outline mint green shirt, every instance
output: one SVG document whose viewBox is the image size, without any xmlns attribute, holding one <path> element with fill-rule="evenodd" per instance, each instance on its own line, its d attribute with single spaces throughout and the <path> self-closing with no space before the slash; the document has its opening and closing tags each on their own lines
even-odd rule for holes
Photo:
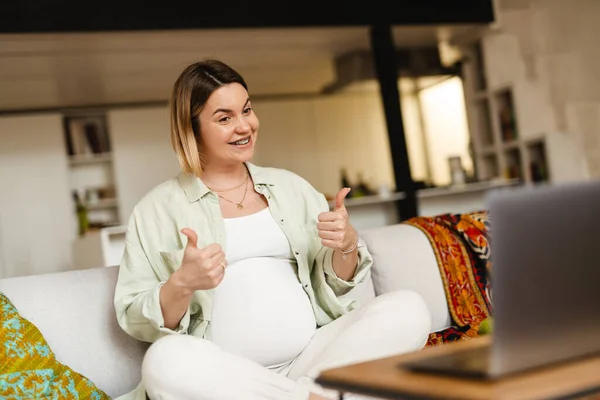
<svg viewBox="0 0 600 400">
<path fill-rule="evenodd" d="M 135 207 L 127 225 L 125 252 L 119 271 L 114 302 L 118 323 L 128 334 L 142 341 L 153 342 L 162 336 L 175 333 L 188 334 L 203 338 L 210 339 L 210 325 L 212 314 L 213 290 L 196 291 L 187 310 L 178 327 L 174 331 L 165 327 L 159 300 L 159 288 L 181 264 L 187 239 L 180 231 L 187 226 L 198 233 L 198 247 L 203 248 L 212 243 L 219 243 L 227 255 L 224 221 L 220 209 L 218 196 L 209 190 L 199 178 L 183 174 L 155 187 Z M 354 277 L 348 282 L 336 276 L 332 264 L 333 250 L 323 246 L 317 232 L 318 214 L 330 210 L 325 197 L 314 189 L 306 180 L 289 171 L 273 168 L 263 168 L 247 163 L 256 191 L 265 196 L 271 213 L 288 239 L 297 264 L 298 278 L 311 302 L 317 323 L 320 327 L 334 320 L 357 306 L 356 302 L 348 300 L 343 302 L 338 298 L 352 289 L 357 283 L 362 281 L 372 264 L 372 258 L 367 249 L 361 246 L 358 250 L 358 264 Z"/>
</svg>

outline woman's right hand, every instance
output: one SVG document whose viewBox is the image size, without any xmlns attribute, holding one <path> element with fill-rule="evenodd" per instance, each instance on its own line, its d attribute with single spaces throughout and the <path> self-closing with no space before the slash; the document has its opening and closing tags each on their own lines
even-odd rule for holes
<svg viewBox="0 0 600 400">
<path fill-rule="evenodd" d="M 226 258 L 221 246 L 216 243 L 211 244 L 206 247 L 201 249 L 197 247 L 197 242 L 198 238 L 196 232 L 189 228 L 185 228 L 180 231 L 188 238 L 180 268 L 171 277 L 176 279 L 178 285 L 188 290 L 192 293 L 197 290 L 205 290 L 212 289 L 219 285 L 223 278 L 227 264 Z"/>
</svg>

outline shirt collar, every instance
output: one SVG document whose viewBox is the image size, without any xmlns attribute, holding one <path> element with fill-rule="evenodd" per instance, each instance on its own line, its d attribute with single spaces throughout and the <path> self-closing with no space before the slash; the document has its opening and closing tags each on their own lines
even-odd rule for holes
<svg viewBox="0 0 600 400">
<path fill-rule="evenodd" d="M 181 172 L 178 176 L 178 179 L 190 203 L 191 202 L 195 202 L 210 192 L 209 188 L 205 185 L 203 181 L 196 176 Z M 259 167 L 251 163 L 246 163 L 251 177 L 255 185 L 266 185 L 273 186 L 274 182 L 272 174 L 269 174 L 267 169 Z"/>
</svg>

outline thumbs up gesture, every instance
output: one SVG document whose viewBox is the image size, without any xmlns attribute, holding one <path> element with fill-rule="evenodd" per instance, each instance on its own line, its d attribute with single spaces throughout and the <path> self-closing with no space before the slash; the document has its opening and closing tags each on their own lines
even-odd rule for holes
<svg viewBox="0 0 600 400">
<path fill-rule="evenodd" d="M 179 275 L 179 282 L 187 288 L 193 291 L 212 289 L 219 285 L 223 278 L 227 264 L 224 252 L 219 244 L 215 243 L 201 249 L 197 246 L 198 237 L 195 231 L 189 228 L 185 228 L 180 231 L 188 238 L 181 265 L 177 272 Z"/>
<path fill-rule="evenodd" d="M 350 188 L 343 188 L 337 194 L 335 198 L 335 206 L 333 211 L 319 214 L 317 226 L 319 236 L 323 245 L 330 248 L 343 251 L 347 250 L 353 246 L 357 238 L 357 233 L 350 224 L 348 214 L 344 204 L 344 200 L 350 191 Z"/>
</svg>

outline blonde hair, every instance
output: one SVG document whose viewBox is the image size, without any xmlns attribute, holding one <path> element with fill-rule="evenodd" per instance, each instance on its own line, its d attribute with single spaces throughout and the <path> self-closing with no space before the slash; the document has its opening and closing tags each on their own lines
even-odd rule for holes
<svg viewBox="0 0 600 400">
<path fill-rule="evenodd" d="M 206 60 L 189 65 L 184 69 L 177 79 L 173 87 L 169 101 L 171 142 L 181 168 L 184 173 L 201 176 L 203 171 L 203 164 L 201 152 L 202 143 L 201 143 L 199 115 L 211 94 L 220 87 L 232 83 L 239 83 L 248 91 L 246 83 L 240 74 L 232 68 L 220 61 L 214 60 Z"/>
</svg>

